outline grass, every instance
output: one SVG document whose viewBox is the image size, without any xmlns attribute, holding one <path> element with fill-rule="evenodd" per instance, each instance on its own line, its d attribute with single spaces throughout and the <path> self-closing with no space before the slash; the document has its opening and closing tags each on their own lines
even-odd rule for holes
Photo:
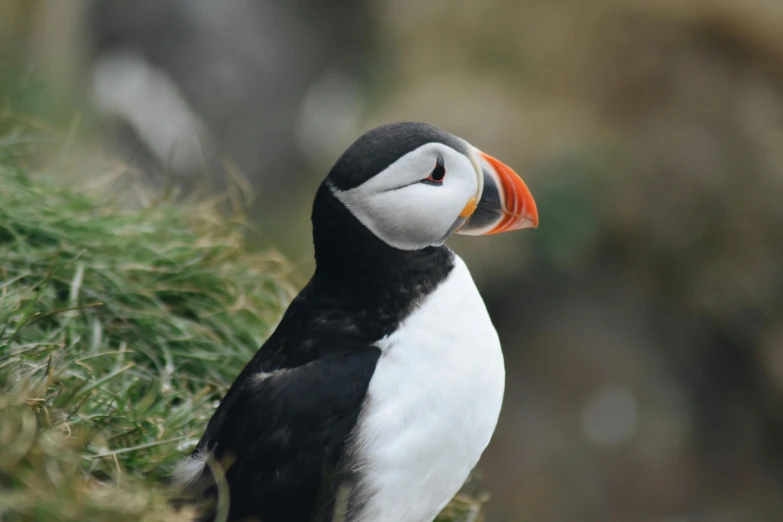
<svg viewBox="0 0 783 522">
<path fill-rule="evenodd" d="M 48 182 L 33 181 L 24 168 L 29 145 L 42 142 L 17 130 L 0 144 L 0 521 L 186 521 L 191 513 L 170 508 L 165 481 L 174 464 L 194 446 L 222 394 L 270 332 L 295 290 L 288 282 L 285 261 L 270 253 L 251 253 L 244 249 L 242 224 L 221 218 L 208 203 L 179 205 L 164 202 L 139 210 L 124 210 Z M 476 520 L 477 502 L 461 496 L 446 509 L 440 521 Z"/>
</svg>

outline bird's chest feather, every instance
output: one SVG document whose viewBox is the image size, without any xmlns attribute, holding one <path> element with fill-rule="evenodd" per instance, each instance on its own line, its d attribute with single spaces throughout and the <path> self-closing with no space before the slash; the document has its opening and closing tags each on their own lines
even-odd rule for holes
<svg viewBox="0 0 783 522">
<path fill-rule="evenodd" d="M 454 268 L 445 281 L 402 323 L 397 331 L 380 342 L 382 354 L 370 383 L 366 402 L 353 439 L 353 451 L 362 479 L 360 491 L 366 502 L 357 521 L 429 522 L 457 492 L 487 445 L 496 425 L 504 390 L 504 366 L 498 338 L 482 300 L 464 263 L 457 257 Z"/>
</svg>

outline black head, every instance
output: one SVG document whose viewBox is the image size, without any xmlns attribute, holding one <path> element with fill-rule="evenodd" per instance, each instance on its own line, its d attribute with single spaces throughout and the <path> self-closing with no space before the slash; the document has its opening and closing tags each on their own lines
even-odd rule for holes
<svg viewBox="0 0 783 522">
<path fill-rule="evenodd" d="M 429 143 L 440 143 L 468 157 L 468 144 L 460 139 L 427 123 L 415 122 L 399 122 L 379 126 L 363 134 L 342 154 L 333 167 L 327 178 L 334 188 L 345 191 L 358 187 L 407 154 Z"/>
<path fill-rule="evenodd" d="M 537 214 L 532 197 L 522 181 L 510 168 L 472 146 L 464 140 L 426 123 L 404 122 L 379 126 L 362 135 L 341 155 L 320 187 L 315 199 L 312 217 L 317 266 L 350 274 L 375 270 L 389 271 L 391 265 L 416 263 L 438 249 L 453 232 L 474 235 L 492 233 L 537 225 Z M 364 267 L 357 272 L 357 263 Z"/>
</svg>

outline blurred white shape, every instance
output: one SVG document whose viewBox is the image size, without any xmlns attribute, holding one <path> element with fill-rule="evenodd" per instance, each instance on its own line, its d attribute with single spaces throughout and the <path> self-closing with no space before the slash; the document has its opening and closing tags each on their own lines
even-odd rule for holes
<svg viewBox="0 0 783 522">
<path fill-rule="evenodd" d="M 199 441 L 199 438 L 187 438 L 178 442 L 176 446 L 176 451 L 181 452 L 195 447 Z"/>
<path fill-rule="evenodd" d="M 608 446 L 620 444 L 631 436 L 637 427 L 637 406 L 635 398 L 627 388 L 614 385 L 608 385 L 601 388 L 591 396 L 582 411 L 582 424 L 585 435 L 593 442 L 602 446 Z"/>
<path fill-rule="evenodd" d="M 317 165 L 325 161 L 334 161 L 343 150 L 348 147 L 355 137 L 363 105 L 363 95 L 358 81 L 350 75 L 339 72 L 332 72 L 321 78 L 308 89 L 299 111 L 296 130 L 297 139 L 300 148 L 310 161 Z"/>
<path fill-rule="evenodd" d="M 204 168 L 207 152 L 211 146 L 206 127 L 192 110 L 178 88 L 165 73 L 155 68 L 142 57 L 132 52 L 116 52 L 102 57 L 94 64 L 92 72 L 93 91 L 96 105 L 105 112 L 125 120 L 164 166 L 175 171 L 186 171 Z"/>
</svg>

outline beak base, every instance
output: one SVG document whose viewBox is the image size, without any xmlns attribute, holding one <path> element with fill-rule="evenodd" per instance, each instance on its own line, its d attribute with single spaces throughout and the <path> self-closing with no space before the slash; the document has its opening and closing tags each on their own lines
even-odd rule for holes
<svg viewBox="0 0 783 522">
<path fill-rule="evenodd" d="M 536 205 L 532 195 L 524 182 L 514 170 L 495 158 L 481 151 L 477 151 L 481 161 L 484 179 L 482 195 L 476 206 L 476 211 L 471 215 L 457 232 L 464 235 L 487 235 L 529 228 L 538 228 L 538 214 Z"/>
</svg>

